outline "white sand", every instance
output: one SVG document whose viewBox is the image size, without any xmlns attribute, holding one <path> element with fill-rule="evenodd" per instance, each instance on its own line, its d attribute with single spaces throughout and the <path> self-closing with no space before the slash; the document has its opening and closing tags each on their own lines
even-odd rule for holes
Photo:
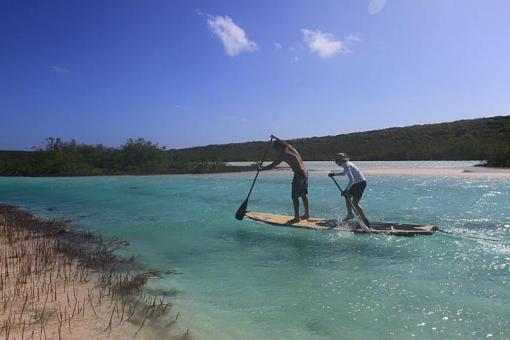
<svg viewBox="0 0 510 340">
<path fill-rule="evenodd" d="M 367 168 L 362 170 L 365 174 L 378 175 L 393 175 L 416 176 L 452 176 L 475 177 L 485 177 L 489 178 L 496 177 L 503 177 L 510 178 L 510 169 L 504 169 L 482 168 L 473 167 L 473 168 L 462 169 L 456 168 Z"/>
</svg>

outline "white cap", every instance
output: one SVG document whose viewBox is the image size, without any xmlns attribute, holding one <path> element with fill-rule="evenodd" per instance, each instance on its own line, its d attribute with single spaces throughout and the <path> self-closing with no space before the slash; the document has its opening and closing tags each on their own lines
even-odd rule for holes
<svg viewBox="0 0 510 340">
<path fill-rule="evenodd" d="M 338 153 L 335 157 L 335 161 L 344 162 L 344 161 L 348 161 L 350 158 L 344 153 Z"/>
</svg>

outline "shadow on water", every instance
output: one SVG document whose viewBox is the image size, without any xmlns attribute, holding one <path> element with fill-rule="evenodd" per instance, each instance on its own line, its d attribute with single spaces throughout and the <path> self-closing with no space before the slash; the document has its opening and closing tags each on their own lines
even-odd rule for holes
<svg viewBox="0 0 510 340">
<path fill-rule="evenodd" d="M 313 334 L 316 334 L 320 336 L 325 336 L 329 337 L 333 336 L 329 330 L 329 329 L 324 327 L 324 321 L 320 319 L 312 318 L 305 322 L 305 326 L 308 331 Z"/>
</svg>

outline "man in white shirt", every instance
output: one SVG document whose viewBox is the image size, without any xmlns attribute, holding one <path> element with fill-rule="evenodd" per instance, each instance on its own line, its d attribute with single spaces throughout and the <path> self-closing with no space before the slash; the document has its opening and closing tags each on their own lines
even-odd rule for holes
<svg viewBox="0 0 510 340">
<path fill-rule="evenodd" d="M 352 207 L 356 210 L 366 225 L 369 226 L 369 222 L 365 215 L 363 210 L 359 203 L 366 186 L 366 180 L 363 174 L 354 164 L 349 161 L 349 157 L 343 153 L 338 153 L 335 158 L 335 163 L 344 169 L 343 171 L 338 173 L 332 172 L 327 176 L 332 177 L 338 175 L 342 176 L 347 175 L 349 182 L 346 188 L 342 193 L 346 200 L 347 214 L 343 220 L 346 221 L 354 218 Z"/>
</svg>

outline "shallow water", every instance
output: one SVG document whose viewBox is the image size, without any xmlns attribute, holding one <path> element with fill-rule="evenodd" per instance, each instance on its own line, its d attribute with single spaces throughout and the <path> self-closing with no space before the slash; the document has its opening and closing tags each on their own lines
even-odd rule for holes
<svg viewBox="0 0 510 340">
<path fill-rule="evenodd" d="M 141 261 L 156 269 L 174 268 L 185 274 L 151 282 L 149 289 L 163 291 L 172 296 L 182 327 L 189 328 L 197 339 L 332 339 L 461 337 L 465 338 L 510 337 L 510 178 L 483 178 L 416 176 L 370 176 L 363 204 L 369 217 L 375 221 L 430 223 L 454 233 L 410 238 L 370 235 L 356 235 L 339 231 L 324 232 L 273 227 L 246 220 L 238 222 L 232 216 L 245 198 L 254 173 L 237 174 L 66 178 L 0 178 L 0 201 L 19 205 L 45 216 L 70 218 L 76 226 L 86 226 L 133 241 L 129 251 L 139 254 Z M 283 171 L 261 173 L 249 204 L 251 210 L 291 214 L 290 189 L 291 173 Z M 320 217 L 341 217 L 346 210 L 332 181 L 323 172 L 310 172 L 310 199 L 312 215 Z M 464 167 L 470 164 L 453 162 L 444 167 Z M 416 167 L 436 166 L 437 162 L 421 162 Z M 360 163 L 361 167 L 381 166 Z M 396 162 L 395 167 L 409 167 Z"/>
</svg>

